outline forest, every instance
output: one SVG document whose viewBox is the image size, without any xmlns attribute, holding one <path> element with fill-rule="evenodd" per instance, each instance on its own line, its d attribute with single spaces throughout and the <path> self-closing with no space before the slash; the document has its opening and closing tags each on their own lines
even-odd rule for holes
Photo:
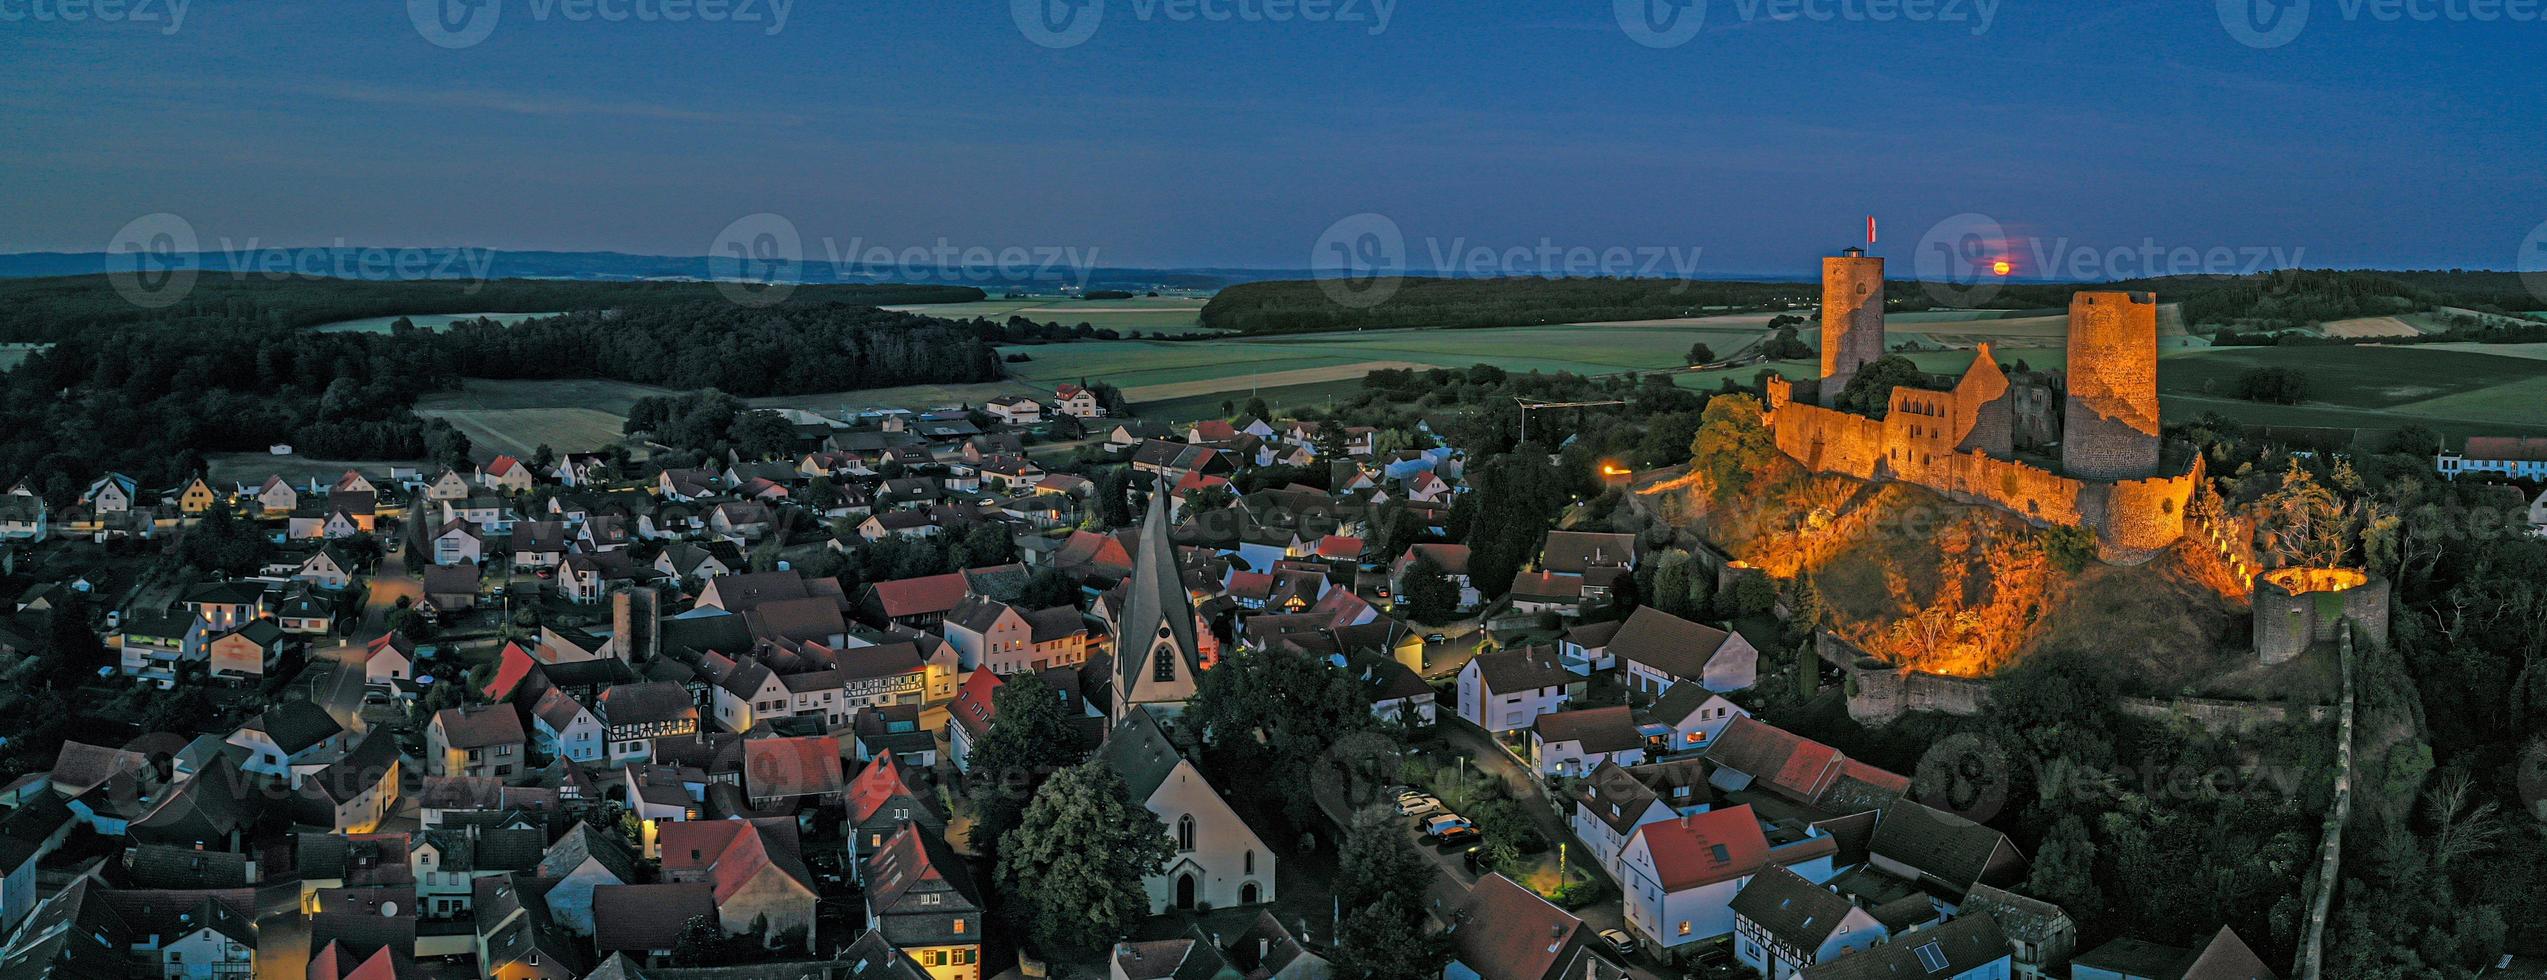
<svg viewBox="0 0 2547 980">
<path fill-rule="evenodd" d="M 1231 286 L 1214 297 L 1201 313 L 1205 326 L 1258 334 L 1425 327 L 1452 328 L 1671 318 L 1744 310 L 1806 309 L 1819 300 L 1818 284 L 1684 280 L 1510 277 L 1494 279 L 1404 278 L 1386 301 L 1364 309 L 1337 304 L 1318 280 L 1269 281 Z M 2400 313 L 2450 306 L 2498 314 L 2542 307 L 2515 273 L 2447 271 L 2395 272 L 2287 270 L 2242 277 L 2192 276 L 2140 279 L 2101 284 L 2009 282 L 1998 286 L 1976 309 L 2060 311 L 2081 290 L 2155 291 L 2165 302 L 2181 302 L 2186 324 L 2249 330 L 2286 329 L 2324 321 Z M 1920 281 L 1890 278 L 1886 288 L 1887 309 L 1896 312 L 1944 309 Z"/>
<path fill-rule="evenodd" d="M 631 309 L 720 300 L 717 284 L 701 281 L 615 282 L 514 279 L 377 281 L 297 276 L 281 277 L 201 272 L 183 300 L 161 309 L 145 309 L 123 299 L 105 275 L 0 280 L 0 343 L 36 343 L 56 341 L 106 327 L 152 324 L 176 326 L 253 324 L 281 328 L 305 327 L 348 320 L 401 315 L 483 313 L 545 313 L 574 310 Z M 918 285 L 822 285 L 797 286 L 781 306 L 816 306 L 841 302 L 872 306 L 971 302 L 984 298 L 983 291 L 969 287 Z"/>
</svg>

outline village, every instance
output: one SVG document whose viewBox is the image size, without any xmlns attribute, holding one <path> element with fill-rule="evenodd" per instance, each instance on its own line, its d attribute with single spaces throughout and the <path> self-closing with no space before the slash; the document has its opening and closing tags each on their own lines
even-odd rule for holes
<svg viewBox="0 0 2547 980">
<path fill-rule="evenodd" d="M 784 414 L 796 447 L 785 456 L 662 469 L 599 454 L 498 455 L 467 468 L 348 471 L 332 483 L 145 487 L 110 473 L 61 514 L 27 491 L 0 498 L 12 563 L 54 577 L 17 599 L 16 630 L 92 610 L 105 662 L 75 684 L 116 690 L 113 715 L 67 720 L 51 763 L 0 788 L 6 976 L 618 977 L 1364 977 L 1394 928 L 1422 974 L 1448 977 L 2161 978 L 2271 975 L 2232 930 L 2189 950 L 2124 939 L 2090 951 L 2062 907 L 2022 892 L 2029 860 L 2007 837 L 1914 791 L 1913 781 L 1753 717 L 1764 658 L 1790 646 L 1759 607 L 1691 619 L 1632 601 L 1662 555 L 1651 534 L 1553 529 L 1503 589 L 1480 590 L 1452 527 L 1469 455 L 1430 432 L 1249 416 L 1177 426 L 1112 416 L 1087 387 L 968 408 Z M 1050 801 L 1081 772 L 1102 773 L 1132 825 L 1136 906 L 1111 917 L 1040 903 L 1103 891 L 1105 875 L 1031 853 L 1099 842 L 1036 839 L 1103 816 Z M 252 556 L 239 574 L 173 580 L 147 558 L 190 541 Z M 1056 418 L 1084 437 L 1074 455 L 1030 452 Z M 1394 850 L 1392 880 L 1364 881 L 1374 841 Z M 1321 744 L 1275 751 L 1268 730 L 1297 726 Z M 99 550 L 132 574 L 71 567 Z"/>
</svg>

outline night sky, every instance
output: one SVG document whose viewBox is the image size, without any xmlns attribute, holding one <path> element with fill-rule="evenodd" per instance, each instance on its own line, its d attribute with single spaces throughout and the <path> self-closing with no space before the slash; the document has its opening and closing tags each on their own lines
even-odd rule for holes
<svg viewBox="0 0 2547 980">
<path fill-rule="evenodd" d="M 1338 20 L 1303 18 L 1319 2 L 1082 0 L 1080 9 L 1017 10 L 1006 0 L 793 0 L 782 28 L 771 0 L 755 0 L 715 21 L 663 22 L 661 0 L 610 0 L 608 21 L 575 0 L 503 0 L 486 21 L 455 1 L 439 34 L 397 0 L 192 0 L 172 32 L 170 0 L 146 0 L 124 20 L 67 20 L 58 0 L 0 0 L 0 251 L 101 251 L 126 223 L 154 211 L 182 215 L 211 247 L 407 244 L 703 255 L 727 225 L 755 211 L 785 215 L 810 243 L 1080 248 L 1116 266 L 1301 268 L 1332 223 L 1363 211 L 1388 216 L 1419 267 L 1453 245 L 1694 253 L 1688 273 L 1811 275 L 1812 257 L 1861 239 L 1866 214 L 1881 216 L 1885 254 L 1904 255 L 1940 220 L 1977 212 L 2050 257 L 2142 244 L 2316 267 L 2515 268 L 2523 240 L 2547 218 L 2547 22 L 2465 20 L 2465 0 L 2416 0 L 2438 20 L 2389 20 L 2349 0 L 2315 0 L 2296 36 L 2230 30 L 2212 1 L 1941 0 L 1940 21 L 1879 0 L 1713 0 L 1685 42 L 1691 11 L 1644 0 L 1386 0 L 1341 0 Z M 1089 25 L 1085 40 L 1019 25 Z M 1272 11 L 1288 20 L 1202 19 Z"/>
</svg>

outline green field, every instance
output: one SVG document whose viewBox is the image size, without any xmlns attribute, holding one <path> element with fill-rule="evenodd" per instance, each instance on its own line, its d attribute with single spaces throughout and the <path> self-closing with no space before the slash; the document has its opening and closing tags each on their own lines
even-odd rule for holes
<svg viewBox="0 0 2547 980">
<path fill-rule="evenodd" d="M 12 370 L 24 362 L 35 352 L 49 348 L 51 344 L 35 343 L 18 343 L 16 344 L 0 344 L 0 371 Z"/>
<path fill-rule="evenodd" d="M 468 314 L 412 314 L 405 317 L 417 327 L 428 330 L 439 330 L 457 322 L 487 318 L 507 326 L 538 317 L 560 315 L 555 313 L 472 313 Z M 387 333 L 399 316 L 388 316 L 342 321 L 315 326 L 309 329 L 318 332 L 352 332 Z"/>
<path fill-rule="evenodd" d="M 1012 316 L 1023 316 L 1031 320 L 1073 326 L 1083 322 L 1097 328 L 1147 333 L 1160 332 L 1175 335 L 1212 332 L 1200 326 L 1199 315 L 1205 299 L 1179 296 L 1137 296 L 1132 298 L 1087 300 L 1065 297 L 1030 297 L 988 300 L 968 303 L 894 306 L 885 309 L 955 319 L 984 318 L 1003 321 Z"/>
<path fill-rule="evenodd" d="M 2478 392 L 2547 376 L 2538 365 L 2520 359 L 2461 351 L 2428 350 L 2412 347 L 2306 346 L 2302 347 L 2221 347 L 2168 359 L 2160 374 L 2161 391 L 2170 394 L 2234 397 L 2240 376 L 2250 370 L 2267 367 L 2292 368 L 2308 376 L 2313 400 L 2350 408 L 2395 409 L 2443 397 Z"/>
<path fill-rule="evenodd" d="M 1215 384 L 1244 387 L 1257 375 L 1328 371 L 1344 374 L 1361 365 L 1465 367 L 1484 362 L 1509 370 L 1601 374 L 1679 368 L 1692 344 L 1704 341 L 1724 354 L 1760 336 L 1758 330 L 1695 327 L 1570 325 L 1448 330 L 1407 330 L 1237 338 L 1190 342 L 1100 341 L 1002 348 L 1003 353 L 1024 353 L 1032 360 L 1008 366 L 1013 374 L 1035 381 L 1103 380 L 1124 389 L 1135 402 L 1146 400 L 1134 390 Z M 1172 398 L 1202 392 L 1177 392 Z"/>
</svg>

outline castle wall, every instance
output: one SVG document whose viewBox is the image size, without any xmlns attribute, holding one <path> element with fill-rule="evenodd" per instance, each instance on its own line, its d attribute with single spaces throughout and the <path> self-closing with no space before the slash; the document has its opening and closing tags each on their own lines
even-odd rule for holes
<svg viewBox="0 0 2547 980">
<path fill-rule="evenodd" d="M 1841 668 L 1848 678 L 1847 708 L 1852 720 L 1864 725 L 1883 726 L 1911 712 L 1926 711 L 1964 717 L 1978 715 L 1989 705 L 1989 681 L 1896 669 L 1827 631 L 1816 635 L 1816 652 L 1821 658 Z M 2328 706 L 2292 706 L 2278 703 L 2234 701 L 2191 697 L 2168 699 L 2126 697 L 2119 700 L 2118 710 L 2125 715 L 2152 721 L 2184 720 L 2211 732 L 2235 732 L 2296 721 L 2323 722 L 2332 716 Z"/>
<path fill-rule="evenodd" d="M 1884 260 L 1852 249 L 1846 255 L 1824 257 L 1821 332 L 1822 401 L 1834 401 L 1859 369 L 1885 355 L 1884 308 Z"/>
<path fill-rule="evenodd" d="M 2334 643 L 2343 622 L 2354 622 L 2357 636 L 2384 643 L 2389 634 L 2391 586 L 2384 578 L 2368 577 L 2355 586 L 2296 592 L 2268 574 L 2256 578 L 2253 602 L 2253 633 L 2259 661 L 2270 665 L 2295 659 L 2316 645 Z"/>
<path fill-rule="evenodd" d="M 2148 293 L 2083 291 L 2073 295 L 2068 336 L 2068 380 L 2062 448 L 2062 470 L 2088 479 L 2123 480 L 2155 476 L 2160 463 L 2159 408 L 2157 394 L 2156 297 Z"/>
</svg>

